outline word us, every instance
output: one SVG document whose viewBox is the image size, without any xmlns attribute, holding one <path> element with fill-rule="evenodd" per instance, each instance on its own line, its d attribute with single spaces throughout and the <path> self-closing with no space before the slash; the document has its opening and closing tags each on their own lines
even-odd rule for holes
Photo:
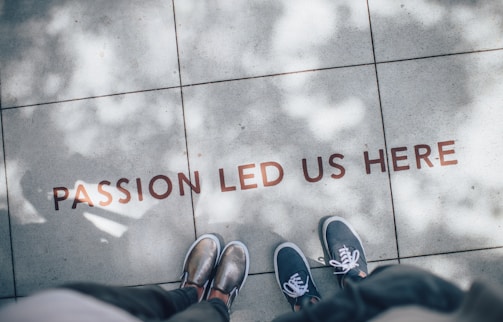
<svg viewBox="0 0 503 322">
<path fill-rule="evenodd" d="M 160 200 L 168 198 L 175 189 L 173 181 L 177 184 L 177 192 L 180 196 L 184 196 L 187 188 L 198 195 L 201 191 L 200 176 L 199 171 L 194 171 L 191 179 L 181 172 L 177 174 L 175 179 L 164 175 L 157 175 L 148 180 L 121 178 L 114 182 L 104 180 L 95 185 L 78 184 L 73 190 L 66 187 L 53 187 L 53 194 L 54 206 L 56 211 L 60 210 L 60 204 L 71 205 L 71 209 L 76 209 L 79 204 L 85 204 L 89 207 L 99 206 L 106 207 L 115 202 L 126 204 L 134 200 L 140 202 L 144 200 L 147 193 L 152 198 Z M 414 167 L 420 170 L 424 167 L 445 166 L 455 165 L 459 162 L 455 159 L 454 140 L 438 142 L 434 147 L 427 144 L 419 144 L 412 147 L 399 147 L 391 148 L 388 157 L 391 162 L 389 168 L 394 172 L 408 170 Z M 282 182 L 285 172 L 283 167 L 280 163 L 272 161 L 255 164 L 254 163 L 239 165 L 233 170 L 238 178 L 236 182 L 230 182 L 226 176 L 228 169 L 218 168 L 218 174 L 221 193 L 239 190 L 245 190 L 276 186 Z M 315 163 L 316 167 L 312 167 L 313 161 L 309 162 L 307 158 L 303 158 L 299 163 L 304 179 L 310 183 L 318 182 L 324 177 L 325 171 L 323 157 L 318 156 Z M 377 153 L 363 152 L 363 164 L 367 175 L 377 172 L 386 172 L 386 158 L 384 149 L 379 149 Z M 346 169 L 342 163 L 345 155 L 334 153 L 328 157 L 326 162 L 330 170 L 330 179 L 341 179 L 346 175 Z"/>
</svg>

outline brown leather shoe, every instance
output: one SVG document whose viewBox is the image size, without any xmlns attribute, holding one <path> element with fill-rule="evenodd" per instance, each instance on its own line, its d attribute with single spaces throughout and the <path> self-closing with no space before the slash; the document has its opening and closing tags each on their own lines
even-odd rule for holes
<svg viewBox="0 0 503 322">
<path fill-rule="evenodd" d="M 193 243 L 188 251 L 184 261 L 182 274 L 180 288 L 186 287 L 189 284 L 193 284 L 203 288 L 203 292 L 199 298 L 199 302 L 203 299 L 213 271 L 217 264 L 220 253 L 221 246 L 218 237 L 212 234 L 205 234 L 201 236 Z"/>
<path fill-rule="evenodd" d="M 227 244 L 223 251 L 219 261 L 216 273 L 211 285 L 210 289 L 215 289 L 229 296 L 228 300 L 226 304 L 229 310 L 229 311 L 234 300 L 243 286 L 248 275 L 249 267 L 249 253 L 247 247 L 242 242 L 234 241 Z"/>
</svg>

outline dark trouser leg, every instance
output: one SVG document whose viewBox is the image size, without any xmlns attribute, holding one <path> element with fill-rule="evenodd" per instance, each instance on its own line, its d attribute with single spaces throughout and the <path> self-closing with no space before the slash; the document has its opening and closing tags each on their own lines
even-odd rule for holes
<svg viewBox="0 0 503 322">
<path fill-rule="evenodd" d="M 102 301 L 120 308 L 128 312 L 132 315 L 144 321 L 151 320 L 164 320 L 169 318 L 177 313 L 182 311 L 197 302 L 197 290 L 191 287 L 167 291 L 157 286 L 150 286 L 134 288 L 122 287 L 114 287 L 91 283 L 79 283 L 75 284 L 70 284 L 62 286 L 63 288 L 70 289 L 95 298 Z"/>
<path fill-rule="evenodd" d="M 169 319 L 169 322 L 199 322 L 203 321 L 208 322 L 229 322 L 229 313 L 227 307 L 225 303 L 219 299 L 212 299 L 191 306 L 182 312 L 179 313 Z"/>
<path fill-rule="evenodd" d="M 406 265 L 392 265 L 378 268 L 365 279 L 358 282 L 348 280 L 345 289 L 338 292 L 330 298 L 322 301 L 297 313 L 291 313 L 281 316 L 273 321 L 282 322 L 310 321 L 314 322 L 329 321 L 333 322 L 344 321 L 366 321 L 391 308 L 406 305 L 416 305 L 443 312 L 451 312 L 460 306 L 464 293 L 456 286 L 426 271 Z"/>
</svg>

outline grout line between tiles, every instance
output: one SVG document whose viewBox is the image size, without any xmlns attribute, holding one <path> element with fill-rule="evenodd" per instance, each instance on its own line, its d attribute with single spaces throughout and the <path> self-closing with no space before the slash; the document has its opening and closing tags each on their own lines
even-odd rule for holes
<svg viewBox="0 0 503 322">
<path fill-rule="evenodd" d="M 400 264 L 400 251 L 398 239 L 398 235 L 396 217 L 392 185 L 388 148 L 383 110 L 380 89 L 379 77 L 377 67 L 373 34 L 372 28 L 372 24 L 370 10 L 368 0 L 367 1 L 367 8 L 368 14 L 370 35 L 372 48 L 376 81 L 378 98 L 381 117 L 381 121 L 384 140 L 385 151 L 387 172 L 388 178 L 391 203 L 393 219 L 394 231 L 395 243 L 397 254 L 397 259 Z"/>
<path fill-rule="evenodd" d="M 366 263 L 379 263 L 391 261 L 396 260 L 400 263 L 400 259 L 404 259 L 421 258 L 446 255 L 456 254 L 460 254 L 473 252 L 490 250 L 503 249 L 503 246 L 497 246 L 493 247 L 490 247 L 474 249 L 455 251 L 435 253 L 410 256 L 402 257 L 401 258 L 395 257 L 376 260 L 370 260 Z M 250 273 L 249 276 L 253 276 L 271 274 L 275 274 L 275 271 L 265 271 L 263 272 Z M 312 270 L 331 268 L 331 265 L 322 265 L 324 266 L 310 267 Z"/>
<path fill-rule="evenodd" d="M 456 251 L 435 253 L 410 256 L 403 257 L 399 258 L 397 257 L 387 258 L 376 260 L 370 260 L 366 263 L 379 263 L 391 261 L 396 260 L 400 263 L 400 259 L 404 259 L 421 258 L 437 256 L 456 254 L 468 253 L 473 252 L 490 250 L 503 249 L 503 246 L 496 246 L 494 247 L 490 247 L 474 249 Z M 248 276 L 258 276 L 271 274 L 275 274 L 275 271 L 264 271 L 262 272 L 249 273 Z M 331 265 L 322 265 L 324 266 L 310 267 L 311 270 L 317 270 L 331 268 Z M 163 284 L 168 284 L 179 283 L 179 280 L 175 280 L 173 281 L 167 281 L 159 283 L 155 283 L 158 285 Z M 127 287 L 138 287 L 152 285 L 150 284 L 139 284 L 135 285 L 130 285 Z"/>
<path fill-rule="evenodd" d="M 260 75 L 237 78 L 218 80 L 203 82 L 188 84 L 182 86 L 184 87 L 198 86 L 205 85 L 229 82 L 247 80 L 274 77 L 290 75 L 305 73 L 321 71 L 340 69 L 347 68 L 355 67 L 370 66 L 375 64 L 373 63 L 362 63 L 358 64 L 345 65 L 330 67 L 326 67 L 314 69 L 299 70 L 295 71 L 278 73 Z"/>
<path fill-rule="evenodd" d="M 184 132 L 185 145 L 187 164 L 188 171 L 189 181 L 192 182 L 192 176 L 190 162 L 190 158 L 187 133 L 186 118 L 184 100 L 181 71 L 180 57 L 178 39 L 177 26 L 175 5 L 175 1 L 173 0 L 172 1 L 173 19 L 175 36 L 177 56 L 177 60 L 178 68 L 180 96 L 181 98 L 182 112 Z M 192 211 L 192 215 L 194 231 L 194 240 L 198 239 L 197 238 L 197 229 L 195 216 L 194 197 L 193 189 L 189 189 L 190 191 L 190 196 Z"/>
<path fill-rule="evenodd" d="M 448 255 L 455 254 L 468 253 L 473 252 L 490 250 L 503 249 L 503 246 L 495 246 L 493 247 L 489 247 L 473 249 L 454 251 L 442 252 L 438 253 L 426 254 L 418 255 L 404 256 L 399 259 L 407 259 L 418 258 L 436 256 Z"/>
<path fill-rule="evenodd" d="M 9 233 L 9 237 L 11 256 L 12 278 L 12 284 L 14 293 L 14 297 L 17 297 L 17 287 L 15 269 L 15 265 L 13 243 L 12 226 L 10 212 L 9 194 L 8 192 L 9 190 L 8 185 L 6 163 L 5 138 L 3 123 L 2 97 L 2 88 L 1 77 L 0 80 L 0 127 L 2 138 L 3 163 L 4 167 L 0 171 L 4 171 L 5 178 L 3 184 L 5 184 L 6 192 L 6 198 L 7 216 Z"/>
<path fill-rule="evenodd" d="M 289 72 L 260 75 L 239 78 L 218 80 L 196 83 L 182 85 L 181 74 L 181 67 L 179 59 L 178 42 L 177 30 L 175 25 L 175 35 L 176 41 L 179 76 L 179 81 L 180 85 L 148 89 L 122 92 L 85 97 L 67 99 L 56 101 L 44 102 L 13 106 L 3 108 L 3 110 L 17 109 L 20 108 L 40 106 L 63 103 L 94 99 L 117 96 L 150 92 L 159 91 L 196 86 L 214 84 L 237 81 L 256 79 L 281 76 L 311 72 L 346 68 L 366 66 L 374 65 L 374 63 L 365 63 L 322 68 L 302 70 Z"/>
<path fill-rule="evenodd" d="M 503 51 L 503 48 L 495 48 L 491 49 L 484 49 L 478 50 L 450 53 L 433 55 L 416 57 L 399 59 L 390 60 L 386 60 L 379 62 L 376 63 L 378 64 L 383 64 L 394 63 L 410 61 L 417 60 L 422 60 L 434 58 L 446 57 L 453 56 L 457 56 L 473 54 L 490 52 Z"/>
<path fill-rule="evenodd" d="M 368 66 L 402 62 L 435 58 L 482 53 L 488 52 L 503 51 L 503 48 L 495 48 L 491 49 L 477 50 L 453 53 L 442 54 L 427 56 L 382 61 L 378 62 L 375 59 L 375 52 L 374 55 L 374 62 L 368 63 L 364 63 L 312 69 L 301 70 L 288 72 L 260 75 L 238 78 L 226 79 L 203 82 L 181 85 L 164 87 L 140 90 L 122 92 L 85 97 L 46 102 L 36 103 L 14 106 L 5 107 L 3 110 L 7 110 L 28 107 L 41 106 L 62 103 L 93 99 L 109 97 L 132 94 L 160 91 L 184 87 L 198 86 L 205 85 L 236 81 L 256 79 L 289 75 L 296 74 L 328 70 L 332 70 L 346 68 Z"/>
<path fill-rule="evenodd" d="M 144 93 L 151 92 L 160 91 L 179 88 L 181 86 L 172 86 L 168 87 L 165 87 L 150 89 L 123 92 L 108 94 L 99 95 L 86 97 L 67 99 L 56 101 L 29 104 L 7 107 L 1 109 L 4 110 L 8 110 L 28 107 L 45 106 L 45 105 L 58 104 L 72 102 L 87 100 L 103 98 L 110 97 L 132 94 Z"/>
</svg>

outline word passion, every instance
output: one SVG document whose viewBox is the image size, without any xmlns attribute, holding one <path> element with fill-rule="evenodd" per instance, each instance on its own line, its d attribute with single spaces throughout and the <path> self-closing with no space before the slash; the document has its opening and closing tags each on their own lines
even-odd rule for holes
<svg viewBox="0 0 503 322">
<path fill-rule="evenodd" d="M 115 201 L 124 205 L 134 200 L 143 201 L 147 190 L 152 198 L 161 200 L 169 197 L 173 191 L 173 180 L 165 175 L 156 175 L 147 181 L 137 178 L 133 180 L 121 178 L 114 183 L 108 180 L 104 180 L 93 186 L 94 191 L 90 195 L 88 190 L 92 188 L 79 184 L 72 190 L 66 187 L 53 187 L 53 196 L 55 211 L 60 210 L 60 203 L 70 205 L 72 209 L 76 209 L 78 204 L 86 204 L 90 207 L 97 205 L 104 207 L 111 205 Z M 434 147 L 427 144 L 417 144 L 410 149 L 414 159 L 409 161 L 409 147 L 390 148 L 391 170 L 396 171 L 410 170 L 414 165 L 418 170 L 426 167 L 442 166 L 455 165 L 459 162 L 455 159 L 454 140 L 438 142 Z M 253 163 L 236 166 L 238 182 L 231 183 L 227 182 L 225 168 L 219 168 L 218 173 L 221 192 L 255 189 L 260 187 L 269 187 L 278 185 L 284 177 L 284 168 L 279 162 L 269 161 L 257 164 Z M 363 160 L 366 174 L 370 175 L 374 171 L 386 172 L 386 159 L 384 150 L 380 149 L 375 156 L 368 151 L 363 151 Z M 178 184 L 178 192 L 181 196 L 185 195 L 185 185 L 196 194 L 201 192 L 200 176 L 198 171 L 194 171 L 192 182 L 184 173 L 178 173 L 175 180 Z M 337 152 L 328 157 L 328 165 L 331 171 L 330 175 L 331 179 L 341 179 L 346 175 L 346 169 L 341 163 L 345 156 Z M 318 171 L 315 176 L 308 171 L 308 158 L 302 159 L 301 166 L 304 178 L 307 182 L 314 183 L 319 181 L 324 177 L 323 158 L 319 155 L 316 159 Z M 433 158 L 432 154 L 435 149 L 437 157 Z"/>
</svg>

